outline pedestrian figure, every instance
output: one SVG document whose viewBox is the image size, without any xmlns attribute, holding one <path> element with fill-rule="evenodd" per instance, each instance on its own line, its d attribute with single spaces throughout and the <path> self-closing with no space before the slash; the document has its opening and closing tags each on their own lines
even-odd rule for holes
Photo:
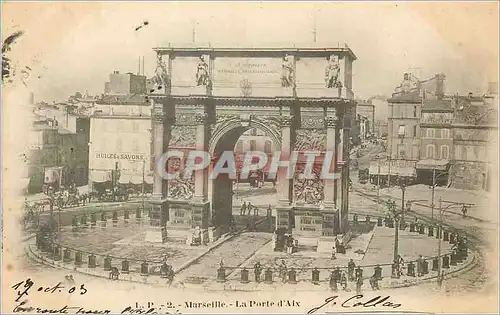
<svg viewBox="0 0 500 315">
<path fill-rule="evenodd" d="M 246 210 L 247 206 L 245 200 L 241 206 L 240 211 L 240 215 L 243 215 L 241 216 L 245 215 Z"/>
<path fill-rule="evenodd" d="M 335 260 L 336 258 L 336 249 L 335 245 L 333 246 L 332 247 L 332 253 L 331 260 Z"/>
<path fill-rule="evenodd" d="M 374 290 L 380 290 L 378 282 L 379 282 L 379 279 L 376 273 L 374 273 L 371 277 L 369 281 L 370 283 L 371 288 Z"/>
<path fill-rule="evenodd" d="M 287 268 L 286 264 L 284 260 L 282 260 L 279 268 L 279 272 L 282 283 L 285 283 L 286 281 L 287 272 Z"/>
<path fill-rule="evenodd" d="M 254 268 L 255 281 L 258 283 L 260 282 L 260 277 L 262 269 L 262 267 L 259 261 L 255 263 Z"/>
<path fill-rule="evenodd" d="M 335 292 L 339 291 L 338 290 L 336 276 L 336 272 L 334 271 L 333 270 L 330 276 L 330 288 Z"/>
<path fill-rule="evenodd" d="M 348 277 L 349 281 L 354 281 L 354 274 L 355 264 L 353 260 L 354 259 L 350 259 L 350 261 L 348 263 Z"/>
<path fill-rule="evenodd" d="M 419 257 L 416 262 L 417 264 L 417 276 L 419 277 L 423 275 L 423 266 L 424 262 L 423 257 L 422 255 L 419 255 Z"/>
<path fill-rule="evenodd" d="M 468 209 L 467 210 L 467 206 L 464 204 L 462 208 L 463 219 L 464 218 L 466 218 Z"/>
<path fill-rule="evenodd" d="M 341 277 L 340 282 L 342 286 L 342 289 L 345 291 L 347 291 L 347 277 L 345 272 L 342 272 L 342 273 Z"/>
<path fill-rule="evenodd" d="M 248 216 L 249 216 L 251 215 L 251 211 L 254 206 L 250 203 L 252 202 L 248 202 L 247 206 Z"/>
<path fill-rule="evenodd" d="M 358 295 L 362 293 L 362 290 L 363 280 L 362 276 L 358 276 L 356 280 L 356 292 Z"/>
<path fill-rule="evenodd" d="M 267 216 L 269 220 L 272 216 L 272 209 L 270 204 L 267 209 Z"/>
<path fill-rule="evenodd" d="M 258 216 L 259 214 L 259 213 L 258 209 L 259 211 L 258 207 L 254 206 L 253 208 L 253 212 L 254 216 Z"/>
</svg>

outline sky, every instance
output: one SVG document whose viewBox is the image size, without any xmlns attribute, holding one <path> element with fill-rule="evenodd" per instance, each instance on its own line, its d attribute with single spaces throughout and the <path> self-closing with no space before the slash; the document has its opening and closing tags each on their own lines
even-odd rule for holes
<svg viewBox="0 0 500 315">
<path fill-rule="evenodd" d="M 495 3 L 474 5 L 446 4 L 365 3 L 226 3 L 115 3 L 93 4 L 61 4 L 57 3 L 4 5 L 3 39 L 10 32 L 21 28 L 26 33 L 12 46 L 11 57 L 23 65 L 29 65 L 33 72 L 29 80 L 29 89 L 33 91 L 37 101 L 54 101 L 65 100 L 77 91 L 93 95 L 102 93 L 109 74 L 114 70 L 122 72 L 138 72 L 138 56 L 145 56 L 145 73 L 149 78 L 154 73 L 156 58 L 152 48 L 165 45 L 181 45 L 193 42 L 193 25 L 196 25 L 194 44 L 210 42 L 212 46 L 233 45 L 263 47 L 270 43 L 297 46 L 313 42 L 313 25 L 316 20 L 317 44 L 333 46 L 348 44 L 358 58 L 353 65 L 353 90 L 357 98 L 366 99 L 374 95 L 390 95 L 402 80 L 404 72 L 412 69 L 419 78 L 426 79 L 441 71 L 446 74 L 446 92 L 451 93 L 483 93 L 489 81 L 497 81 L 498 35 L 498 11 Z M 148 21 L 148 25 L 134 31 L 144 21 Z"/>
</svg>

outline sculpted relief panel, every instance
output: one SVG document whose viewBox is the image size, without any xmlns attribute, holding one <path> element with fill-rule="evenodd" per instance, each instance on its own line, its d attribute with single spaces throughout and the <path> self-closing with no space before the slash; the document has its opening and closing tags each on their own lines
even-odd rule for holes
<svg viewBox="0 0 500 315">
<path fill-rule="evenodd" d="M 324 197 L 324 182 L 320 177 L 321 171 L 321 167 L 320 165 L 313 167 L 312 173 L 315 177 L 310 179 L 301 178 L 304 171 L 304 165 L 297 164 L 293 186 L 294 201 L 300 203 L 311 204 L 315 205 L 319 204 L 323 201 Z"/>
<path fill-rule="evenodd" d="M 183 126 L 175 125 L 171 127 L 171 134 L 169 144 L 169 148 L 177 148 L 181 147 L 194 148 L 196 145 L 196 126 Z"/>
<path fill-rule="evenodd" d="M 184 168 L 184 163 L 180 159 L 176 158 L 170 158 L 168 161 L 167 166 L 169 173 L 179 172 L 179 176 L 175 179 L 169 180 L 168 183 L 168 198 L 177 199 L 188 200 L 194 196 L 195 186 L 194 172 L 190 178 L 185 178 L 183 170 Z"/>
<path fill-rule="evenodd" d="M 296 138 L 294 148 L 295 151 L 324 151 L 326 146 L 326 134 L 324 130 L 320 129 L 307 129 L 309 130 L 301 129 L 296 130 Z"/>
</svg>

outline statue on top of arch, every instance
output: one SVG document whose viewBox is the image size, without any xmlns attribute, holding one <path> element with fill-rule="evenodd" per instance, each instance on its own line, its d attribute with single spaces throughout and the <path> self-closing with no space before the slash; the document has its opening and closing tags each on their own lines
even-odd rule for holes
<svg viewBox="0 0 500 315">
<path fill-rule="evenodd" d="M 293 73 L 294 75 L 294 73 L 292 56 L 288 55 L 287 55 L 283 57 L 282 68 L 282 75 L 281 79 L 282 83 L 282 87 L 293 87 L 294 83 Z"/>
<path fill-rule="evenodd" d="M 329 88 L 341 88 L 342 84 L 339 79 L 340 70 L 339 57 L 335 55 L 330 55 L 328 59 L 328 61 L 327 65 L 325 69 L 325 79 L 326 87 Z"/>
<path fill-rule="evenodd" d="M 210 82 L 209 77 L 209 67 L 206 61 L 205 60 L 205 56 L 201 55 L 199 59 L 197 66 L 196 78 L 196 82 L 197 86 L 208 86 Z"/>
<path fill-rule="evenodd" d="M 169 82 L 169 78 L 166 64 L 163 58 L 162 54 L 158 53 L 157 56 L 157 66 L 155 71 L 155 75 L 153 78 L 153 82 L 155 86 L 155 91 L 166 90 L 167 87 Z"/>
</svg>

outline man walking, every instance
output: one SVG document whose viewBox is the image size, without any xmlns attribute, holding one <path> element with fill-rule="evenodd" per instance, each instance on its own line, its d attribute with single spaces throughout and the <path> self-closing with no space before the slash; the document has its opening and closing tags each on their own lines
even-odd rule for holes
<svg viewBox="0 0 500 315">
<path fill-rule="evenodd" d="M 240 214 L 241 216 L 245 215 L 246 210 L 247 206 L 245 200 L 241 206 L 240 210 Z"/>
</svg>

